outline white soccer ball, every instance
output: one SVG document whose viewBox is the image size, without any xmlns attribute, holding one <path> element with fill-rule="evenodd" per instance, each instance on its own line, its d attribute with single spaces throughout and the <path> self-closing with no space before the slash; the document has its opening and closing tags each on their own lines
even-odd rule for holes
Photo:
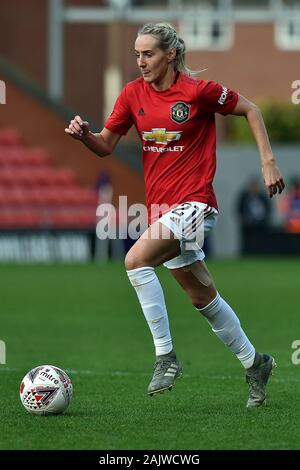
<svg viewBox="0 0 300 470">
<path fill-rule="evenodd" d="M 55 366 L 49 365 L 42 365 L 30 370 L 23 379 L 20 386 L 20 395 L 21 401 L 26 410 L 32 413 L 41 415 L 50 414 L 60 414 L 64 412 L 68 406 L 72 398 L 73 392 L 73 387 L 69 376 L 61 369 Z"/>
</svg>

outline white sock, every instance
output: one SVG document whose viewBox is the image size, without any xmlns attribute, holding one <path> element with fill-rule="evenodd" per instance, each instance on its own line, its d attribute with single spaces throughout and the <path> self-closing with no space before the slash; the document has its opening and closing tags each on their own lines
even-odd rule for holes
<svg viewBox="0 0 300 470">
<path fill-rule="evenodd" d="M 144 314 L 149 326 L 153 339 L 155 347 L 156 355 L 163 355 L 169 353 L 173 348 L 169 327 L 168 316 L 162 289 L 153 267 L 143 267 L 127 271 L 129 279 L 136 292 Z"/>
<path fill-rule="evenodd" d="M 227 345 L 232 352 L 236 355 L 246 369 L 253 365 L 255 354 L 255 350 L 241 327 L 240 322 L 238 318 L 230 306 L 223 300 L 218 293 L 214 300 L 210 302 L 207 306 L 201 309 L 198 309 L 206 318 L 213 330 L 223 343 Z"/>
</svg>

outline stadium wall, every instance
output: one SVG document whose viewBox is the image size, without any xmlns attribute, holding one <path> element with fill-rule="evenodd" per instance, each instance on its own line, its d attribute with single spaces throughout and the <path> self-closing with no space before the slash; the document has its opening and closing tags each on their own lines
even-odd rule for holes
<svg viewBox="0 0 300 470">
<path fill-rule="evenodd" d="M 237 198 L 241 191 L 245 188 L 251 177 L 256 177 L 261 183 L 262 189 L 264 190 L 260 161 L 257 150 L 254 146 L 230 146 L 220 145 L 217 154 L 217 169 L 214 187 L 217 197 L 219 205 L 219 219 L 215 228 L 212 233 L 212 238 L 211 242 L 213 255 L 218 258 L 229 258 L 239 256 L 241 248 L 241 243 L 239 227 L 239 222 L 237 214 Z M 299 146 L 285 145 L 275 145 L 273 149 L 287 186 L 286 191 L 288 191 L 288 184 L 292 177 L 300 177 L 300 171 L 294 169 L 299 168 Z M 271 222 L 274 228 L 281 230 L 282 218 L 278 209 L 278 205 L 281 195 L 271 198 L 272 210 Z M 281 245 L 276 241 L 278 250 L 276 255 L 289 254 L 288 249 L 289 239 L 283 233 L 281 239 Z M 298 235 L 298 248 L 297 252 L 299 256 L 300 245 Z M 267 241 L 271 245 L 271 238 Z"/>
<path fill-rule="evenodd" d="M 255 24 L 239 23 L 234 26 L 234 40 L 233 47 L 225 50 L 200 50 L 187 53 L 187 63 L 192 69 L 207 68 L 201 77 L 218 81 L 238 90 L 251 99 L 270 98 L 290 101 L 291 91 L 291 83 L 298 78 L 299 50 L 281 50 L 275 46 L 274 25 L 266 23 Z M 112 59 L 108 54 L 110 33 L 108 24 L 65 24 L 64 29 L 64 103 L 98 121 L 100 127 L 103 123 L 104 95 L 104 72 Z M 48 57 L 48 13 L 46 0 L 12 0 L 1 3 L 0 55 L 23 71 L 45 90 L 47 89 Z M 123 23 L 114 25 L 119 37 L 117 42 L 119 46 L 118 54 L 123 83 L 133 80 L 138 74 L 132 48 L 136 35 L 138 24 Z M 71 0 L 65 1 L 65 5 L 87 6 L 102 5 L 98 0 Z"/>
</svg>

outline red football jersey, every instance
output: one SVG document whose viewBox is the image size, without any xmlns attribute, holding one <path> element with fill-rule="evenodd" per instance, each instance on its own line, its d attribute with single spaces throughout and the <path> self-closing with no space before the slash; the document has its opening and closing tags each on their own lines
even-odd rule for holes
<svg viewBox="0 0 300 470">
<path fill-rule="evenodd" d="M 113 111 L 105 124 L 106 128 L 115 133 L 125 135 L 134 123 L 142 142 L 143 148 L 143 163 L 148 213 L 152 213 L 151 222 L 153 222 L 153 212 L 150 205 L 162 205 L 167 204 L 170 208 L 183 202 L 194 201 L 206 203 L 211 206 L 217 208 L 217 203 L 212 184 L 216 168 L 216 149 L 215 112 L 225 115 L 232 112 L 237 103 L 238 94 L 217 83 L 211 81 L 197 80 L 183 73 L 177 72 L 174 82 L 169 88 L 163 91 L 157 91 L 141 77 L 126 85 L 119 96 L 114 107 Z"/>
</svg>

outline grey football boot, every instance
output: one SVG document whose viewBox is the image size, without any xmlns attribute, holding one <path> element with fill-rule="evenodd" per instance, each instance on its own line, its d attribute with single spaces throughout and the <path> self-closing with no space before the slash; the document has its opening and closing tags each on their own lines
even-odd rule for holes
<svg viewBox="0 0 300 470">
<path fill-rule="evenodd" d="M 160 393 L 164 392 L 166 390 L 171 390 L 175 383 L 176 378 L 180 377 L 182 374 L 182 367 L 180 362 L 178 361 L 174 349 L 169 353 L 164 355 L 156 356 L 156 361 L 154 367 L 154 371 L 152 379 L 148 387 L 147 393 L 151 396 Z"/>
<path fill-rule="evenodd" d="M 256 353 L 254 361 L 253 366 L 246 370 L 246 381 L 249 386 L 249 397 L 247 403 L 247 408 L 253 408 L 261 406 L 265 402 L 266 396 L 266 386 L 269 378 L 272 373 L 272 369 L 277 366 L 273 357 L 267 354 Z"/>
</svg>

